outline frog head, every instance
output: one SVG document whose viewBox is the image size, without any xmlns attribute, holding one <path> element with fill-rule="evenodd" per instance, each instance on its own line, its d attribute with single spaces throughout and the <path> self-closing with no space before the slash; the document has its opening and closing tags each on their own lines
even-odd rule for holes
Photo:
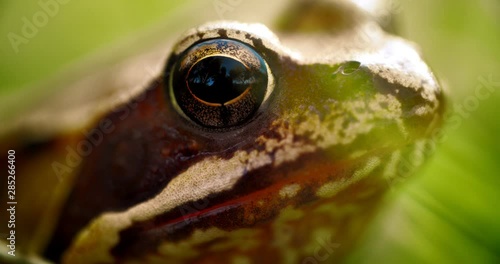
<svg viewBox="0 0 500 264">
<path fill-rule="evenodd" d="M 141 261 L 187 262 L 240 260 L 297 263 L 332 255 L 338 260 L 351 249 L 378 208 L 382 197 L 398 179 L 405 178 L 420 166 L 428 149 L 429 139 L 442 122 L 443 96 L 437 81 L 412 44 L 401 38 L 386 33 L 372 17 L 350 5 L 352 17 L 313 26 L 299 23 L 293 27 L 281 27 L 274 33 L 263 25 L 223 21 L 206 24 L 186 32 L 173 47 L 160 76 L 151 81 L 140 94 L 102 116 L 97 126 L 86 135 L 94 138 L 105 123 L 109 129 L 78 169 L 74 185 L 61 211 L 56 229 L 45 252 L 50 258 L 70 263 Z M 339 15 L 339 5 L 330 11 Z"/>
</svg>

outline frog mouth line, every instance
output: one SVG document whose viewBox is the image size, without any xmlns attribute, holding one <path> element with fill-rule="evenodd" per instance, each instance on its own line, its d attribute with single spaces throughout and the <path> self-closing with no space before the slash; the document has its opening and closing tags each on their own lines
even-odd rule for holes
<svg viewBox="0 0 500 264">
<path fill-rule="evenodd" d="M 137 257 L 149 251 L 155 251 L 161 243 L 176 243 L 190 237 L 197 230 L 205 230 L 214 227 L 224 231 L 229 231 L 244 228 L 248 228 L 265 223 L 274 218 L 286 207 L 294 208 L 304 204 L 309 204 L 319 199 L 316 190 L 327 182 L 337 181 L 348 178 L 354 174 L 353 168 L 361 166 L 373 155 L 383 155 L 391 153 L 387 150 L 383 151 L 378 150 L 377 153 L 370 152 L 354 160 L 341 159 L 333 163 L 328 155 L 308 154 L 301 156 L 302 173 L 297 170 L 293 164 L 283 164 L 275 168 L 276 174 L 282 173 L 285 177 L 258 190 L 241 195 L 236 195 L 242 186 L 247 185 L 261 173 L 268 173 L 269 167 L 262 168 L 245 176 L 235 188 L 217 196 L 208 197 L 205 202 L 201 201 L 181 205 L 153 219 L 135 223 L 130 227 L 120 232 L 120 242 L 110 251 L 114 256 L 119 258 Z M 296 192 L 285 195 L 279 195 L 283 187 L 297 184 L 300 188 Z M 378 177 L 367 177 L 375 178 L 374 183 L 370 184 L 381 190 L 380 185 Z M 339 193 L 358 184 L 354 182 L 353 184 L 344 186 L 338 190 Z M 214 201 L 214 206 L 199 206 L 207 202 Z M 335 199 L 334 195 L 327 200 Z M 339 174 L 328 173 L 333 171 Z M 372 173 L 378 173 L 377 169 Z"/>
</svg>

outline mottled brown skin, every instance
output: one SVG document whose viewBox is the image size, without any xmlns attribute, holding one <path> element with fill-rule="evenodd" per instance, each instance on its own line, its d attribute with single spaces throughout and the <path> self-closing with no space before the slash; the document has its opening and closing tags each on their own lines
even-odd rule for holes
<svg viewBox="0 0 500 264">
<path fill-rule="evenodd" d="M 65 207 L 57 230 L 47 251 L 48 256 L 57 259 L 76 234 L 93 218 L 103 212 L 124 210 L 154 196 L 178 174 L 186 169 L 193 163 L 209 155 L 230 158 L 236 150 L 263 150 L 263 146 L 254 144 L 256 138 L 262 135 L 280 140 L 280 135 L 271 124 L 279 114 L 288 109 L 316 107 L 320 111 L 326 95 L 322 89 L 306 90 L 302 86 L 314 82 L 318 74 L 335 72 L 336 67 L 318 65 L 314 67 L 296 65 L 286 57 L 280 58 L 266 50 L 267 60 L 276 75 L 281 77 L 277 82 L 277 89 L 270 99 L 269 106 L 248 122 L 237 128 L 225 129 L 204 129 L 186 120 L 172 108 L 165 83 L 166 76 L 152 83 L 145 93 L 124 107 L 131 110 L 125 119 L 126 110 L 119 110 L 106 116 L 117 126 L 85 161 L 73 191 Z M 335 234 L 335 240 L 342 243 L 335 256 L 340 258 L 355 242 L 353 222 L 359 222 L 358 226 L 364 226 L 377 207 L 377 202 L 387 186 L 386 180 L 380 177 L 371 177 L 344 190 L 332 198 L 319 200 L 315 193 L 318 188 L 327 182 L 349 177 L 371 157 L 376 154 L 385 160 L 394 149 L 410 147 L 412 142 L 406 142 L 405 137 L 395 138 L 381 147 L 375 138 L 394 130 L 393 124 L 388 123 L 377 128 L 375 132 L 357 138 L 353 144 L 339 146 L 300 156 L 297 161 L 276 167 L 271 165 L 247 172 L 233 189 L 208 196 L 202 200 L 185 204 L 147 221 L 135 223 L 133 227 L 120 232 L 120 242 L 112 250 L 112 254 L 120 261 L 155 253 L 157 246 L 164 241 L 178 242 L 191 236 L 194 230 L 215 227 L 229 231 L 245 228 L 258 228 L 265 231 L 261 233 L 262 245 L 244 253 L 263 261 L 274 255 L 280 262 L 278 249 L 272 245 L 273 238 L 270 225 L 279 212 L 287 206 L 297 207 L 309 212 L 324 204 L 332 203 L 341 208 L 357 205 L 356 213 L 336 218 L 327 215 L 307 218 L 296 222 L 294 228 L 294 248 L 299 249 L 307 243 L 300 238 L 316 226 L 329 225 L 341 227 Z M 393 94 L 401 101 L 405 112 L 409 113 L 412 107 L 423 102 L 418 93 L 390 84 L 374 75 L 375 88 L 374 93 Z M 405 122 L 412 135 L 424 134 L 427 127 L 420 124 L 431 122 L 409 114 Z M 301 189 L 299 194 L 284 202 L 277 194 L 282 187 L 293 183 L 300 183 Z M 225 259 L 227 253 L 208 253 L 193 262 Z M 356 159 L 348 159 L 348 153 L 361 146 L 370 151 Z M 265 208 L 256 204 L 260 200 L 267 202 Z M 371 75 L 369 70 L 362 67 L 358 70 Z M 202 252 L 210 246 L 206 245 L 197 248 Z M 308 140 L 297 136 L 296 141 Z M 397 87 L 404 92 L 394 93 Z"/>
<path fill-rule="evenodd" d="M 175 111 L 170 103 L 165 82 L 166 77 L 163 76 L 151 84 L 149 88 L 135 99 L 102 118 L 112 122 L 116 128 L 110 133 L 105 135 L 103 144 L 99 144 L 84 162 L 73 191 L 69 197 L 59 221 L 58 227 L 47 250 L 47 255 L 52 259 L 58 259 L 63 251 L 67 248 L 75 235 L 94 217 L 105 211 L 121 211 L 154 196 L 176 175 L 188 168 L 190 164 L 210 155 L 218 155 L 222 157 L 230 157 L 235 150 L 253 147 L 252 143 L 260 134 L 272 134 L 272 131 L 266 131 L 266 127 L 273 117 L 260 113 L 246 129 L 205 129 L 187 121 Z M 176 57 L 172 57 L 170 66 Z"/>
<path fill-rule="evenodd" d="M 355 236 L 351 235 L 360 231 L 355 229 L 366 224 L 376 210 L 378 201 L 383 193 L 388 187 L 386 180 L 380 177 L 372 177 L 362 182 L 353 185 L 341 192 L 333 198 L 320 200 L 314 192 L 327 182 L 350 177 L 356 169 L 362 167 L 368 158 L 377 155 L 386 160 L 394 148 L 406 149 L 405 144 L 410 151 L 412 144 L 402 137 L 394 139 L 381 149 L 375 137 L 392 131 L 391 124 L 384 124 L 376 133 L 359 137 L 352 145 L 340 146 L 310 154 L 301 155 L 296 162 L 284 164 L 278 167 L 268 166 L 247 173 L 232 190 L 219 193 L 196 202 L 184 204 L 175 209 L 148 221 L 136 223 L 133 227 L 121 232 L 120 243 L 111 251 L 118 260 L 124 260 L 142 255 L 146 252 L 154 253 L 157 246 L 163 241 L 178 242 L 191 236 L 196 229 L 204 230 L 214 227 L 229 231 L 245 228 L 257 228 L 265 231 L 260 235 L 261 246 L 243 254 L 250 255 L 254 261 L 271 261 L 274 255 L 276 262 L 283 262 L 279 257 L 279 251 L 273 244 L 273 238 L 270 225 L 281 210 L 286 207 L 300 208 L 307 212 L 324 204 L 336 204 L 340 207 L 358 206 L 356 213 L 337 218 L 326 216 L 310 217 L 296 222 L 291 231 L 296 241 L 293 248 L 297 250 L 306 245 L 307 241 L 301 241 L 301 236 L 308 233 L 317 226 L 337 226 L 341 227 L 335 235 L 335 239 L 342 242 L 342 248 L 336 251 L 335 258 L 341 258 L 355 242 Z M 304 103 L 319 106 L 325 95 L 321 90 L 314 93 L 301 91 L 299 83 L 309 84 L 308 73 L 311 68 L 298 66 L 288 62 L 287 69 L 279 72 L 283 77 L 280 84 L 291 89 L 278 91 L 276 96 L 281 98 L 271 102 L 271 106 L 279 109 L 293 108 Z M 405 107 L 404 112 L 409 113 L 412 107 L 423 102 L 416 92 L 406 90 L 398 95 L 394 91 L 397 87 L 375 77 L 378 92 L 395 94 Z M 284 201 L 277 195 L 282 187 L 294 183 L 300 183 L 302 189 L 294 198 Z M 228 252 L 216 253 L 208 251 L 199 258 L 193 259 L 193 263 L 211 263 L 211 261 L 228 261 Z M 421 126 L 422 122 L 432 122 L 409 115 L 406 121 L 412 134 L 424 134 L 427 127 Z M 347 154 L 360 145 L 371 151 L 356 159 L 346 159 Z M 273 126 L 265 128 L 265 122 L 258 125 L 266 130 L 262 131 L 269 137 L 279 137 L 279 133 L 273 131 Z M 332 71 L 332 68 L 317 66 L 312 77 L 323 69 Z M 240 148 L 250 150 L 255 145 L 240 145 Z M 201 245 L 198 250 L 205 252 L 210 245 Z M 256 204 L 260 200 L 267 202 L 265 208 Z M 352 229 L 353 222 L 358 222 L 357 228 Z M 374 176 L 381 173 L 380 169 L 373 172 Z M 304 98 L 293 103 L 293 98 Z M 229 151 L 224 151 L 221 156 L 228 155 Z M 287 81 L 296 85 L 286 85 Z"/>
<path fill-rule="evenodd" d="M 119 260 L 134 258 L 148 252 L 154 253 L 156 248 L 160 242 L 179 242 L 191 236 L 196 229 L 206 230 L 211 227 L 216 227 L 227 231 L 231 231 L 243 228 L 256 228 L 269 231 L 262 232 L 260 246 L 247 253 L 254 260 L 269 261 L 269 256 L 280 256 L 279 250 L 272 245 L 274 240 L 270 226 L 280 211 L 287 206 L 298 207 L 306 211 L 311 211 L 324 203 L 336 203 L 340 206 L 359 205 L 360 216 L 368 217 L 376 208 L 375 204 L 382 192 L 385 182 L 374 181 L 352 186 L 341 193 L 333 199 L 326 199 L 318 203 L 315 191 L 327 181 L 349 176 L 364 161 L 340 161 L 334 164 L 328 155 L 322 157 L 316 154 L 303 156 L 299 164 L 288 164 L 276 169 L 264 168 L 247 174 L 243 180 L 232 190 L 201 201 L 182 205 L 179 209 L 156 218 L 151 221 L 137 223 L 133 228 L 128 229 L 121 233 L 121 243 L 116 246 L 112 252 Z M 291 249 L 299 249 L 305 245 L 307 241 L 300 241 L 300 236 L 310 232 L 314 227 L 321 226 L 336 225 L 340 223 L 333 223 L 331 218 L 325 216 L 297 221 L 290 232 L 299 239 Z M 292 199 L 284 201 L 277 194 L 284 185 L 301 182 L 302 189 L 299 194 Z M 348 236 L 349 230 L 345 229 L 336 234 L 335 239 L 341 242 L 346 249 L 351 242 Z M 227 259 L 226 252 L 217 257 L 215 252 L 193 260 L 194 263 L 212 257 Z M 356 216 L 352 215 L 347 218 L 334 219 L 339 222 L 345 222 L 352 221 Z M 363 197 L 356 197 L 361 191 L 374 190 L 370 194 Z M 266 205 L 262 206 L 256 205 L 259 200 L 265 201 Z M 204 246 L 200 246 L 198 250 L 205 252 Z M 340 257 L 340 251 L 335 254 Z M 185 214 L 191 210 L 192 214 Z M 260 181 L 263 177 L 267 178 Z"/>
</svg>

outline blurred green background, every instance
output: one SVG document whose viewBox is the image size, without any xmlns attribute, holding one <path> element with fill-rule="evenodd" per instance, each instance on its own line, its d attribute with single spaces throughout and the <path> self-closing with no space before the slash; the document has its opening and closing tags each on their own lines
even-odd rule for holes
<svg viewBox="0 0 500 264">
<path fill-rule="evenodd" d="M 425 58 L 447 91 L 451 116 L 457 121 L 446 129 L 441 143 L 431 159 L 415 178 L 407 181 L 388 196 L 388 205 L 381 213 L 357 251 L 352 254 L 348 262 L 416 263 L 500 263 L 500 205 L 500 157 L 500 123 L 497 117 L 500 100 L 500 1 L 492 0 L 471 1 L 433 0 L 404 0 L 392 2 L 399 34 L 419 44 Z M 169 32 L 161 32 L 167 36 L 176 34 L 205 19 L 232 18 L 223 11 L 210 12 L 200 6 L 211 6 L 218 1 L 174 1 L 154 0 L 143 3 L 132 1 L 61 1 L 67 4 L 58 4 L 58 10 L 45 21 L 40 17 L 38 30 L 32 37 L 21 39 L 10 33 L 21 37 L 26 18 L 31 20 L 42 8 L 37 1 L 0 1 L 0 120 L 3 124 L 15 118 L 17 114 L 46 92 L 37 88 L 37 84 L 49 78 L 55 78 L 69 66 L 104 48 L 108 48 L 160 24 L 174 25 Z M 253 5 L 253 12 L 266 9 L 267 2 L 243 0 L 228 11 L 245 12 L 248 5 Z M 474 93 L 477 87 L 485 84 L 480 80 L 487 80 L 492 91 L 486 98 L 480 98 Z M 463 112 L 460 107 L 468 106 Z"/>
</svg>

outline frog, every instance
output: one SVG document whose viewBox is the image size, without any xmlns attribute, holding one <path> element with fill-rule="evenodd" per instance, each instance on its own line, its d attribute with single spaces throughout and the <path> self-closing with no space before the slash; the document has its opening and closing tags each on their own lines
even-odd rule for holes
<svg viewBox="0 0 500 264">
<path fill-rule="evenodd" d="M 442 126 L 444 99 L 441 87 L 413 43 L 390 33 L 391 29 L 356 1 L 298 1 L 278 20 L 272 32 L 266 25 L 223 20 L 202 24 L 185 32 L 170 49 L 160 73 L 137 86 L 137 90 L 102 109 L 98 107 L 82 123 L 83 130 L 63 129 L 74 126 L 75 118 L 66 118 L 44 125 L 39 115 L 30 121 L 38 131 L 35 142 L 19 150 L 21 161 L 30 165 L 28 170 L 18 172 L 18 193 L 21 205 L 36 199 L 45 206 L 18 208 L 18 218 L 23 227 L 18 246 L 22 261 L 68 263 L 298 263 L 341 262 L 357 245 L 367 227 L 382 206 L 384 197 L 398 179 L 406 177 L 422 166 L 432 142 L 431 137 Z M 18 134 L 10 137 L 5 150 L 25 139 Z"/>
</svg>

